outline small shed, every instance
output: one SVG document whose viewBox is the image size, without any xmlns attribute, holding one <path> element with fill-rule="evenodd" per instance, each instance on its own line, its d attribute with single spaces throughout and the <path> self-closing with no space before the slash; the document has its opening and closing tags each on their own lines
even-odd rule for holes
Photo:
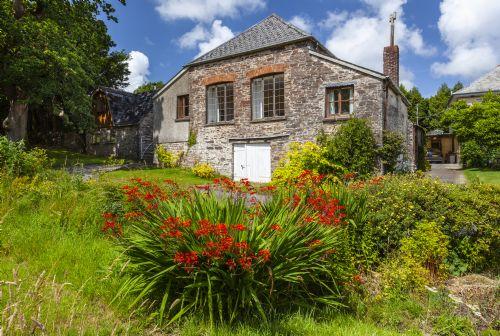
<svg viewBox="0 0 500 336">
<path fill-rule="evenodd" d="M 92 93 L 92 113 L 95 119 L 96 129 L 92 132 L 88 133 L 86 137 L 86 151 L 90 154 L 101 156 L 113 156 L 138 161 L 144 161 L 149 164 L 153 161 L 154 146 L 153 141 L 153 102 L 152 98 L 155 92 L 153 91 L 136 94 L 117 89 L 104 87 L 100 87 Z"/>
<path fill-rule="evenodd" d="M 434 163 L 459 163 L 460 159 L 460 147 L 457 138 L 453 133 L 444 131 L 439 129 L 431 131 L 427 133 L 427 142 L 430 147 L 427 152 L 427 158 L 429 162 Z"/>
</svg>

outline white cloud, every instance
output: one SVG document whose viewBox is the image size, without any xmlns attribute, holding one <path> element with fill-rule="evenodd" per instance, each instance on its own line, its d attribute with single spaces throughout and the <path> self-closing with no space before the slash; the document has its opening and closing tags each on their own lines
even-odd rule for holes
<svg viewBox="0 0 500 336">
<path fill-rule="evenodd" d="M 404 85 L 406 89 L 410 89 L 414 87 L 415 86 L 414 82 L 415 76 L 413 72 L 409 69 L 406 67 L 402 65 L 400 65 L 400 83 Z"/>
<path fill-rule="evenodd" d="M 341 23 L 346 20 L 348 16 L 348 12 L 347 11 L 337 12 L 332 12 L 328 11 L 327 14 L 327 18 L 319 22 L 319 26 L 324 29 L 331 29 L 337 26 Z"/>
<path fill-rule="evenodd" d="M 197 47 L 199 51 L 197 57 L 202 55 L 213 49 L 234 37 L 234 34 L 229 27 L 223 25 L 221 20 L 214 20 L 209 30 L 205 29 L 202 24 L 199 24 L 190 31 L 181 36 L 179 40 L 179 45 L 183 48 L 193 48 Z"/>
<path fill-rule="evenodd" d="M 292 24 L 299 28 L 308 33 L 311 33 L 313 29 L 314 23 L 309 19 L 305 17 L 298 15 L 292 17 L 289 21 Z"/>
<path fill-rule="evenodd" d="M 398 12 L 395 29 L 395 38 L 401 52 L 411 52 L 423 56 L 428 56 L 435 53 L 435 49 L 424 42 L 420 30 L 414 27 L 409 27 L 405 22 L 403 7 L 407 0 L 362 0 L 367 6 L 366 11 L 360 11 L 349 14 L 345 12 L 336 13 L 329 12 L 327 18 L 320 23 L 321 27 L 333 29 L 330 37 L 326 43 L 326 47 L 338 57 L 380 71 L 382 70 L 383 48 L 389 44 L 389 38 L 390 26 L 388 20 L 392 12 Z"/>
<path fill-rule="evenodd" d="M 444 75 L 453 75 L 471 78 L 476 77 L 491 69 L 500 62 L 500 20 L 498 16 L 500 12 L 500 0 L 443 0 L 440 5 L 441 14 L 438 24 L 442 39 L 448 47 L 446 54 L 447 62 L 433 63 L 432 68 L 433 73 L 439 76 Z"/>
<path fill-rule="evenodd" d="M 148 81 L 149 69 L 149 60 L 147 56 L 139 51 L 132 51 L 129 53 L 128 66 L 130 72 L 129 79 L 129 85 L 123 89 L 126 91 L 132 92 L 140 86 L 144 84 Z"/>
<path fill-rule="evenodd" d="M 197 43 L 206 39 L 207 39 L 208 33 L 202 24 L 198 24 L 190 31 L 186 33 L 179 38 L 179 44 L 181 48 L 192 48 L 196 47 Z"/>
<path fill-rule="evenodd" d="M 251 12 L 265 8 L 266 4 L 265 0 L 156 0 L 157 3 L 156 10 L 164 20 L 189 19 L 201 22 L 210 22 L 216 18 L 231 17 L 233 18 L 245 12 Z"/>
</svg>

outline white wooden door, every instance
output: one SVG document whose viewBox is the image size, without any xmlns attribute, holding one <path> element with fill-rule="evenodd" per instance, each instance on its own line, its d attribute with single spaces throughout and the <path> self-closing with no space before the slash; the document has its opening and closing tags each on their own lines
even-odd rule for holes
<svg viewBox="0 0 500 336">
<path fill-rule="evenodd" d="M 239 180 L 245 178 L 252 182 L 269 182 L 271 179 L 271 158 L 270 145 L 262 143 L 263 144 L 234 144 L 234 179 Z"/>
</svg>

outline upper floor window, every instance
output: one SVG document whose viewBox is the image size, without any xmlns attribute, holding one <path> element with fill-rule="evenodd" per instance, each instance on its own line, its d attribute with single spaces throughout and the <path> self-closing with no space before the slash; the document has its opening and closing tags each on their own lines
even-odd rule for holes
<svg viewBox="0 0 500 336">
<path fill-rule="evenodd" d="M 354 91 L 352 86 L 346 86 L 348 87 L 327 88 L 326 95 L 326 117 L 353 114 L 353 101 Z"/>
<path fill-rule="evenodd" d="M 285 116 L 284 103 L 284 74 L 277 74 L 274 75 L 258 78 L 252 80 L 252 120 L 279 116 Z"/>
<path fill-rule="evenodd" d="M 207 123 L 215 123 L 219 122 L 232 121 L 234 118 L 234 102 L 233 83 L 226 83 L 222 84 L 214 85 L 207 87 Z"/>
<path fill-rule="evenodd" d="M 189 119 L 189 95 L 180 95 L 182 96 L 177 96 L 177 119 Z"/>
</svg>

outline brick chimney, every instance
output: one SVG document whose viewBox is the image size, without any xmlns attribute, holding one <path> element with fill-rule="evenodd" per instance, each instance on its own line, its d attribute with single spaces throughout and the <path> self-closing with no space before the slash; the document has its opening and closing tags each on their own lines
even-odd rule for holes
<svg viewBox="0 0 500 336">
<path fill-rule="evenodd" d="M 399 86 L 399 47 L 396 45 L 394 45 L 394 23 L 396 19 L 396 13 L 394 12 L 390 17 L 389 22 L 391 23 L 391 27 L 390 46 L 384 47 L 383 58 L 383 71 L 385 75 L 389 76 L 392 81 L 393 81 L 395 85 Z"/>
</svg>

